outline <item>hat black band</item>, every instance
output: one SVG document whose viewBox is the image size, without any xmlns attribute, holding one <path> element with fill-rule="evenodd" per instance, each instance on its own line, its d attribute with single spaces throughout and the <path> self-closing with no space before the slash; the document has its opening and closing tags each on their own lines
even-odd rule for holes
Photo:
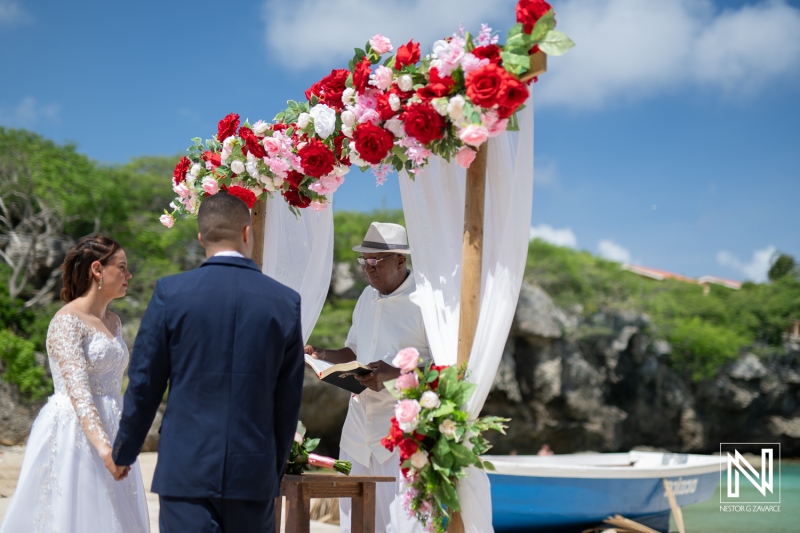
<svg viewBox="0 0 800 533">
<path fill-rule="evenodd" d="M 370 248 L 392 250 L 408 250 L 410 246 L 401 244 L 390 244 L 378 242 L 370 241 L 363 241 L 361 246 Z"/>
</svg>

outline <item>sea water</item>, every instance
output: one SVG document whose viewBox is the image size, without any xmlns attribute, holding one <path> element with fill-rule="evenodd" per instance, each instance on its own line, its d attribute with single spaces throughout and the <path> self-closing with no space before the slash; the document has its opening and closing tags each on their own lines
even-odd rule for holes
<svg viewBox="0 0 800 533">
<path fill-rule="evenodd" d="M 782 461 L 778 480 L 780 485 L 780 504 L 776 507 L 752 505 L 748 512 L 746 504 L 735 508 L 731 506 L 726 507 L 720 503 L 720 495 L 727 493 L 727 477 L 723 471 L 722 480 L 714 495 L 710 500 L 682 508 L 682 512 L 686 533 L 800 533 L 800 463 Z M 740 476 L 739 501 L 756 501 L 762 497 L 753 485 Z M 671 532 L 679 531 L 672 517 L 670 527 Z M 779 494 L 777 485 L 773 493 Z"/>
</svg>

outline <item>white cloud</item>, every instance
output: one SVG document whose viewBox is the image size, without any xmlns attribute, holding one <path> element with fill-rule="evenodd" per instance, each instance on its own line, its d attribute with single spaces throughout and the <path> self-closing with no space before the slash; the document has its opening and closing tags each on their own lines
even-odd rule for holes
<svg viewBox="0 0 800 533">
<path fill-rule="evenodd" d="M 267 47 L 288 66 L 298 68 L 316 66 L 328 69 L 346 67 L 346 61 L 352 56 L 354 47 L 362 47 L 375 34 L 380 33 L 390 38 L 395 48 L 413 38 L 423 44 L 423 54 L 429 44 L 457 31 L 460 23 L 472 31 L 479 31 L 481 22 L 486 22 L 500 13 L 506 13 L 501 19 L 508 20 L 508 27 L 498 27 L 502 39 L 514 20 L 514 2 L 507 0 L 488 2 L 484 0 L 438 0 L 434 2 L 422 0 L 383 0 L 379 2 L 371 0 L 297 0 L 291 3 L 280 0 L 266 0 L 264 7 Z"/>
<path fill-rule="evenodd" d="M 0 106 L 0 124 L 11 127 L 28 128 L 33 128 L 39 125 L 43 122 L 53 122 L 58 123 L 60 120 L 60 106 L 54 103 L 48 104 L 41 104 L 33 97 L 28 96 L 22 99 L 18 105 L 8 108 L 4 106 Z"/>
<path fill-rule="evenodd" d="M 12 24 L 30 21 L 30 16 L 20 5 L 16 0 L 0 0 L 0 24 Z"/>
<path fill-rule="evenodd" d="M 598 242 L 598 249 L 600 256 L 611 261 L 623 263 L 631 263 L 631 254 L 629 250 L 611 240 L 605 239 Z"/>
<path fill-rule="evenodd" d="M 547 224 L 542 224 L 530 227 L 530 240 L 538 238 L 555 245 L 573 248 L 577 248 L 577 239 L 575 234 L 569 227 L 565 228 L 554 228 Z"/>
<path fill-rule="evenodd" d="M 763 282 L 767 280 L 767 274 L 772 263 L 773 258 L 777 250 L 775 246 L 770 245 L 763 249 L 755 250 L 750 263 L 744 263 L 731 253 L 727 251 L 719 251 L 716 256 L 717 262 L 720 266 L 727 267 L 743 275 L 748 279 L 757 282 Z"/>
<path fill-rule="evenodd" d="M 771 83 L 784 74 L 800 70 L 800 9 L 788 5 L 782 0 L 765 1 L 736 8 L 716 9 L 710 0 L 565 0 L 556 6 L 560 29 L 568 34 L 578 45 L 564 56 L 550 60 L 549 71 L 539 86 L 537 103 L 562 105 L 574 108 L 597 108 L 611 102 L 639 99 L 684 86 L 708 86 L 729 95 L 746 94 Z"/>
<path fill-rule="evenodd" d="M 557 165 L 554 161 L 544 158 L 542 158 L 540 162 L 535 163 L 534 172 L 534 181 L 535 185 L 552 187 L 558 185 L 560 181 L 560 176 L 558 172 Z M 536 161 L 540 161 L 538 157 Z"/>
</svg>

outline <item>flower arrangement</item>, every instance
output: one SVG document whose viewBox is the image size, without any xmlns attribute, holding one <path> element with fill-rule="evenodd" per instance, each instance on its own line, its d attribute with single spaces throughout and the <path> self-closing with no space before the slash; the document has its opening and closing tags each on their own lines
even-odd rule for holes
<svg viewBox="0 0 800 533">
<path fill-rule="evenodd" d="M 230 114 L 219 122 L 217 134 L 209 140 L 194 138 L 188 152 L 175 167 L 172 187 L 178 196 L 160 220 L 170 228 L 176 215 L 194 215 L 202 199 L 224 189 L 253 205 L 260 194 L 281 194 L 296 215 L 301 209 L 324 210 L 352 165 L 373 170 L 378 186 L 384 183 L 390 170 L 405 171 L 412 177 L 434 154 L 468 168 L 480 146 L 490 138 L 517 127 L 516 113 L 529 96 L 527 73 L 531 66 L 530 55 L 540 52 L 560 56 L 574 44 L 566 35 L 556 29 L 553 8 L 545 0 L 519 0 L 516 9 L 517 24 L 508 32 L 505 45 L 498 45 L 499 38 L 485 23 L 475 36 L 461 29 L 448 38 L 435 42 L 431 53 L 423 57 L 419 43 L 412 40 L 398 47 L 392 56 L 393 44 L 383 35 L 374 35 L 363 49 L 356 49 L 348 69 L 335 69 L 305 91 L 306 102 L 292 102 L 270 122 L 240 123 L 240 115 Z"/>
<path fill-rule="evenodd" d="M 401 471 L 406 482 L 404 505 L 407 511 L 430 531 L 442 532 L 446 530 L 446 522 L 451 511 L 461 511 L 455 483 L 467 475 L 466 469 L 471 465 L 481 469 L 494 470 L 493 466 L 479 457 L 492 447 L 482 433 L 488 430 L 495 430 L 504 434 L 506 418 L 488 416 L 471 420 L 462 408 L 474 391 L 475 385 L 464 380 L 464 372 L 453 366 L 428 365 L 422 369 L 417 367 L 420 360 L 418 351 L 412 347 L 399 351 L 392 364 L 401 369 L 401 376 L 385 385 L 398 400 L 389 433 L 381 442 L 390 451 L 399 450 Z"/>
<path fill-rule="evenodd" d="M 320 439 L 314 439 L 306 438 L 306 427 L 299 421 L 291 451 L 287 464 L 286 474 L 295 475 L 299 475 L 310 466 L 315 466 L 323 468 L 332 469 L 349 476 L 352 467 L 352 463 L 348 461 L 344 461 L 336 460 L 332 458 L 310 453 L 318 446 Z"/>
</svg>

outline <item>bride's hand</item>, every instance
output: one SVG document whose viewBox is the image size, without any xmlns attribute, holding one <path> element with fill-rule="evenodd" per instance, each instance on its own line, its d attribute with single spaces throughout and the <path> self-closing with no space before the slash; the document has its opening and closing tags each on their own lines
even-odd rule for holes
<svg viewBox="0 0 800 533">
<path fill-rule="evenodd" d="M 107 445 L 103 445 L 98 451 L 100 456 L 103 461 L 106 468 L 108 469 L 112 476 L 116 481 L 120 481 L 126 478 L 130 470 L 130 466 L 119 466 L 115 464 L 113 460 L 111 447 Z"/>
</svg>

